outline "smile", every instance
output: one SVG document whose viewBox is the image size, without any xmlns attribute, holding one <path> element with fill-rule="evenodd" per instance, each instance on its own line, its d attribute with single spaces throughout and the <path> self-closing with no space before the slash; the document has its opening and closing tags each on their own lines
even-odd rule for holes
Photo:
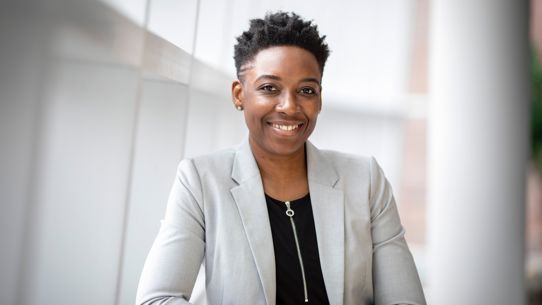
<svg viewBox="0 0 542 305">
<path fill-rule="evenodd" d="M 274 128 L 286 131 L 290 131 L 298 129 L 301 125 L 301 124 L 290 125 L 272 124 L 272 125 Z"/>
</svg>

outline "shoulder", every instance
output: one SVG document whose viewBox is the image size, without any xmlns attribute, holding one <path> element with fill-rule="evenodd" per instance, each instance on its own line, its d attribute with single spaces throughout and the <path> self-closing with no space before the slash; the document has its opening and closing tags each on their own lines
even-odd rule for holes
<svg viewBox="0 0 542 305">
<path fill-rule="evenodd" d="M 218 179 L 230 177 L 232 168 L 233 161 L 235 157 L 236 147 L 231 147 L 216 152 L 188 158 L 181 160 L 177 169 L 177 178 L 189 185 L 195 186 L 196 185 L 201 185 L 202 181 L 208 179 Z"/>
<path fill-rule="evenodd" d="M 210 171 L 216 172 L 225 171 L 231 172 L 231 168 L 236 151 L 235 147 L 228 148 L 211 153 L 188 158 L 181 160 L 178 167 L 178 173 L 193 173 L 197 172 L 201 174 Z"/>
<path fill-rule="evenodd" d="M 356 174 L 370 174 L 378 165 L 374 157 L 372 156 L 357 155 L 333 150 L 321 149 L 323 150 L 319 150 L 320 155 L 336 169 L 339 174 L 345 174 L 349 173 Z"/>
<path fill-rule="evenodd" d="M 210 170 L 217 171 L 226 170 L 231 173 L 231 167 L 233 163 L 237 149 L 236 147 L 230 147 L 225 149 L 212 153 L 199 156 L 193 158 L 193 161 L 196 167 L 201 171 L 205 171 Z"/>
<path fill-rule="evenodd" d="M 344 189 L 350 191 L 363 189 L 363 186 L 368 187 L 369 192 L 372 193 L 387 183 L 386 178 L 381 168 L 376 160 L 373 156 L 365 156 L 324 149 L 317 149 L 318 158 L 317 163 L 320 163 L 317 167 L 323 167 L 322 162 L 329 169 L 325 171 L 318 171 L 319 175 L 328 174 L 334 171 L 339 179 L 339 186 Z"/>
<path fill-rule="evenodd" d="M 383 209 L 389 202 L 393 196 L 391 187 L 380 166 L 373 156 L 362 156 L 340 152 L 329 150 L 320 150 L 319 152 L 322 159 L 329 163 L 334 169 L 339 177 L 337 187 L 341 189 L 351 196 L 358 198 L 366 198 L 373 214 Z"/>
</svg>

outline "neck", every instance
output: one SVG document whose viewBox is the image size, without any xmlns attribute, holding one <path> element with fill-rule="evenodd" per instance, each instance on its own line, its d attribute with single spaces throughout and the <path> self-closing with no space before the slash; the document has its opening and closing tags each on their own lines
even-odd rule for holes
<svg viewBox="0 0 542 305">
<path fill-rule="evenodd" d="M 299 198 L 305 195 L 308 191 L 308 185 L 307 170 L 305 156 L 305 146 L 294 153 L 290 155 L 274 155 L 260 150 L 257 146 L 250 142 L 254 157 L 258 165 L 264 187 L 264 191 L 269 195 L 280 200 L 291 200 Z"/>
</svg>

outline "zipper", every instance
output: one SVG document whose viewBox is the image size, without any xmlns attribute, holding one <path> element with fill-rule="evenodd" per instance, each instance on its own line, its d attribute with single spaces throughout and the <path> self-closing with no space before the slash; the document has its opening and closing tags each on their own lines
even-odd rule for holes
<svg viewBox="0 0 542 305">
<path fill-rule="evenodd" d="M 294 213 L 290 206 L 290 201 L 286 201 L 285 203 L 287 208 L 286 213 L 287 216 L 289 216 L 293 231 L 298 256 L 301 269 L 303 284 L 305 300 L 305 303 L 308 303 L 308 297 L 306 281 L 304 267 L 300 248 L 295 223 L 293 219 Z"/>
</svg>

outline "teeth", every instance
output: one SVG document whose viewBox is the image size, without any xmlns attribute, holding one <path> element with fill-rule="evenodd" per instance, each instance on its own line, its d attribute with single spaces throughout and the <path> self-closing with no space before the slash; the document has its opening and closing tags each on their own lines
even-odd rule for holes
<svg viewBox="0 0 542 305">
<path fill-rule="evenodd" d="M 289 131 L 297 129 L 300 126 L 298 125 L 285 125 L 273 124 L 273 127 L 282 130 Z"/>
</svg>

